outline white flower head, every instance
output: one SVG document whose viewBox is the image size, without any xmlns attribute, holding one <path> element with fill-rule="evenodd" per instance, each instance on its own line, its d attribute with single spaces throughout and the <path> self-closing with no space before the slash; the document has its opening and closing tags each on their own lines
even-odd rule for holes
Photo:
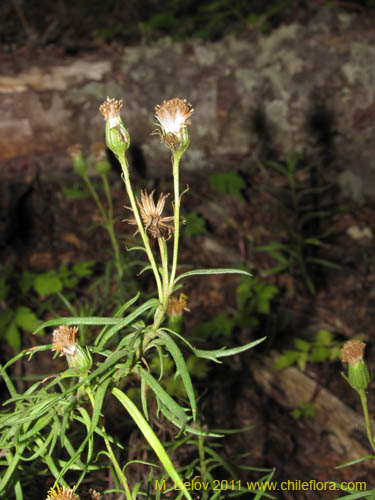
<svg viewBox="0 0 375 500">
<path fill-rule="evenodd" d="M 153 132 L 160 135 L 162 140 L 170 149 L 177 150 L 181 149 L 185 150 L 189 143 L 189 139 L 186 127 L 190 124 L 189 118 L 194 110 L 191 105 L 184 99 L 175 98 L 164 102 L 162 104 L 155 107 L 155 116 L 158 121 L 158 125 L 160 129 Z"/>
<path fill-rule="evenodd" d="M 172 133 L 173 134 L 177 134 L 181 132 L 182 129 L 191 123 L 187 120 L 194 111 L 190 104 L 188 104 L 186 100 L 182 100 L 178 98 L 173 99 L 168 101 L 164 101 L 162 105 L 157 105 L 155 109 L 155 115 L 166 134 Z"/>
</svg>

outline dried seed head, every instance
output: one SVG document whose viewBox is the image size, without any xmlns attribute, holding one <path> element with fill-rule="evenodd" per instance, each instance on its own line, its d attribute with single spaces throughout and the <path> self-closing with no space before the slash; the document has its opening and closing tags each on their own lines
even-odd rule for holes
<svg viewBox="0 0 375 500">
<path fill-rule="evenodd" d="M 137 197 L 137 202 L 142 220 L 146 230 L 152 237 L 157 238 L 162 236 L 168 239 L 172 236 L 174 229 L 169 223 L 174 220 L 174 216 L 162 217 L 162 213 L 164 209 L 166 198 L 170 195 L 161 193 L 156 206 L 153 198 L 155 191 L 154 189 L 149 195 L 145 190 L 141 190 L 141 203 Z M 130 224 L 135 225 L 137 224 L 135 219 L 123 219 Z M 129 206 L 124 208 L 132 210 Z M 135 234 L 139 232 L 138 228 Z"/>
<path fill-rule="evenodd" d="M 116 155 L 119 160 L 122 160 L 126 152 L 130 145 L 130 136 L 121 119 L 120 114 L 123 105 L 123 101 L 107 97 L 107 99 L 99 108 L 99 110 L 106 120 L 106 143 L 109 149 Z"/>
<path fill-rule="evenodd" d="M 70 327 L 66 325 L 62 325 L 53 331 L 53 350 L 60 351 L 60 356 L 67 355 L 74 356 L 76 349 L 76 343 L 75 339 L 78 331 L 78 327 Z"/>
<path fill-rule="evenodd" d="M 113 98 L 109 98 L 108 95 L 106 100 L 99 108 L 99 110 L 105 119 L 108 123 L 110 128 L 116 127 L 120 122 L 120 112 L 122 108 L 123 104 L 123 100 L 117 100 Z"/>
<path fill-rule="evenodd" d="M 345 343 L 341 350 L 342 358 L 343 361 L 348 363 L 354 366 L 358 361 L 362 361 L 364 356 L 365 343 L 358 340 L 352 340 Z"/>
<path fill-rule="evenodd" d="M 354 389 L 358 391 L 365 391 L 371 379 L 367 365 L 363 358 L 365 346 L 364 343 L 357 340 L 352 340 L 345 343 L 341 351 L 343 361 L 348 363 L 348 375 L 347 380 Z"/>
</svg>

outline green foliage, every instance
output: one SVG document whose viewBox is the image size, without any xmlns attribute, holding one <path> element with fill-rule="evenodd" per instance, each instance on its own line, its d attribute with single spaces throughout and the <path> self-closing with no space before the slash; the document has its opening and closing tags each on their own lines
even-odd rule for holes
<svg viewBox="0 0 375 500">
<path fill-rule="evenodd" d="M 87 199 L 90 197 L 90 193 L 86 187 L 80 182 L 75 182 L 77 183 L 74 183 L 70 186 L 63 186 L 62 190 L 65 197 L 68 201 L 75 200 L 82 200 Z"/>
<path fill-rule="evenodd" d="M 33 284 L 34 289 L 40 296 L 44 296 L 59 292 L 63 289 L 62 281 L 58 273 L 54 270 L 50 270 L 35 277 Z"/>
<path fill-rule="evenodd" d="M 243 200 L 243 196 L 241 191 L 246 187 L 246 185 L 243 179 L 237 172 L 233 171 L 229 171 L 229 172 L 210 174 L 209 179 L 210 186 L 221 195 L 226 196 L 232 196 L 240 200 Z"/>
<path fill-rule="evenodd" d="M 336 263 L 318 256 L 318 249 L 325 245 L 324 241 L 333 233 L 331 226 L 322 230 L 319 229 L 323 221 L 331 218 L 333 212 L 328 208 L 321 208 L 319 197 L 331 189 L 331 185 L 313 185 L 312 180 L 316 174 L 314 166 L 301 166 L 301 158 L 296 154 L 288 154 L 283 162 L 270 162 L 269 167 L 276 171 L 284 178 L 285 186 L 278 187 L 270 186 L 263 186 L 262 189 L 276 193 L 278 200 L 278 210 L 282 210 L 287 221 L 282 231 L 287 236 L 281 241 L 273 241 L 264 245 L 260 245 L 256 248 L 256 252 L 267 252 L 278 264 L 262 272 L 262 276 L 269 276 L 286 270 L 291 271 L 298 270 L 304 281 L 309 292 L 314 295 L 316 291 L 316 283 L 314 277 L 315 270 L 320 267 L 337 269 L 341 267 Z"/>
<path fill-rule="evenodd" d="M 310 418 L 313 419 L 316 417 L 316 410 L 313 404 L 309 402 L 301 402 L 291 413 L 292 416 L 294 420 L 298 420 Z"/>
<path fill-rule="evenodd" d="M 306 365 L 308 362 L 313 363 L 321 363 L 325 361 L 331 361 L 339 359 L 341 343 L 338 341 L 334 340 L 333 334 L 327 330 L 321 328 L 311 342 L 300 338 L 294 338 L 294 343 L 295 349 L 286 350 L 279 355 L 275 362 L 274 369 L 278 370 L 286 368 L 295 364 L 303 371 L 306 369 Z"/>
<path fill-rule="evenodd" d="M 189 333 L 189 337 L 193 339 L 199 339 L 203 341 L 215 340 L 217 341 L 221 340 L 225 342 L 230 336 L 235 325 L 235 319 L 229 317 L 227 313 L 221 312 L 211 320 L 199 323 L 198 325 L 191 329 Z"/>
<path fill-rule="evenodd" d="M 2 277 L 1 284 L 2 301 L 6 304 L 6 309 L 0 313 L 0 338 L 6 342 L 15 350 L 19 350 L 21 347 L 22 331 L 33 333 L 38 328 L 41 323 L 39 316 L 40 305 L 36 303 L 34 292 L 44 299 L 60 292 L 64 289 L 71 289 L 77 286 L 81 279 L 92 275 L 95 261 L 90 260 L 76 263 L 70 269 L 65 265 L 59 266 L 58 270 L 52 270 L 42 273 L 36 273 L 28 271 L 24 271 L 19 275 L 10 268 L 4 268 L 4 273 Z M 44 303 L 44 308 L 48 309 L 47 303 Z M 42 329 L 39 333 L 41 335 L 44 333 Z"/>
<path fill-rule="evenodd" d="M 126 417 L 121 421 L 136 427 L 158 460 L 158 465 L 140 460 L 141 465 L 151 468 L 149 479 L 157 466 L 179 490 L 178 499 L 194 500 L 192 494 L 185 485 L 180 474 L 199 475 L 212 482 L 214 468 L 219 467 L 233 477 L 234 470 L 220 455 L 214 445 L 205 447 L 204 438 L 222 436 L 202 429 L 199 422 L 197 399 L 192 378 L 203 379 L 210 368 L 207 361 L 221 363 L 221 358 L 232 356 L 251 349 L 263 341 L 264 337 L 239 346 L 227 348 L 227 341 L 237 320 L 223 313 L 199 328 L 204 341 L 214 340 L 217 345 L 213 350 L 196 348 L 187 337 L 166 327 L 170 300 L 188 277 L 230 274 L 249 276 L 248 271 L 241 269 L 195 269 L 180 273 L 178 269 L 181 194 L 179 188 L 179 162 L 189 143 L 187 127 L 164 142 L 171 151 L 173 182 L 174 235 L 168 250 L 169 238 L 159 232 L 155 246 L 149 224 L 144 224 L 131 182 L 125 153 L 129 144 L 129 135 L 122 121 L 115 127 L 109 126 L 109 116 L 118 115 L 121 105 L 109 97 L 100 108 L 107 121 L 106 132 L 107 145 L 116 153 L 141 242 L 133 250 L 141 250 L 148 260 L 140 272 L 151 271 L 154 279 L 154 290 L 145 298 L 140 289 L 129 299 L 124 292 L 127 282 L 115 228 L 115 219 L 109 183 L 104 169 L 101 176 L 105 195 L 104 204 L 83 168 L 79 171 L 96 203 L 112 245 L 118 280 L 114 282 L 109 264 L 105 265 L 104 287 L 92 274 L 92 262 L 61 267 L 41 274 L 26 273 L 22 278 L 20 287 L 26 295 L 32 295 L 43 306 L 55 295 L 72 315 L 51 319 L 36 327 L 36 334 L 47 328 L 54 328 L 52 345 L 44 344 L 22 350 L 0 367 L 0 373 L 9 396 L 0 414 L 0 497 L 22 499 L 29 487 L 48 475 L 59 485 L 66 486 L 72 481 L 77 492 L 82 484 L 111 470 L 114 484 L 110 492 L 121 493 L 129 500 L 142 496 L 152 498 L 151 483 L 127 481 L 128 443 L 123 443 L 124 436 L 131 435 L 133 429 L 117 438 L 108 414 L 107 402 L 112 398 Z M 184 443 L 194 438 L 199 446 L 198 459 L 189 470 L 175 466 L 169 453 L 154 430 L 163 428 L 166 419 L 166 432 L 183 437 Z M 25 357 L 29 359 L 53 349 L 51 377 L 43 373 L 23 380 L 24 391 L 18 392 L 11 378 L 14 364 Z M 39 321 L 24 304 L 18 304 L 2 318 L 7 324 L 7 340 L 19 348 L 21 341 L 16 329 L 33 329 Z M 82 278 L 90 282 L 91 301 L 81 302 L 75 296 L 71 302 L 61 291 L 76 286 Z M 161 215 L 147 214 L 154 229 L 160 229 Z M 112 302 L 114 283 L 119 292 L 116 301 Z M 7 288 L 4 280 L 1 291 L 7 297 Z M 150 211 L 146 203 L 142 200 L 144 212 Z M 229 192 L 240 192 L 239 184 Z M 268 471 L 266 478 L 271 479 L 273 472 Z M 181 106 L 182 101 L 175 100 L 174 105 Z M 209 500 L 205 493 L 201 500 Z M 155 500 L 161 497 L 156 493 Z"/>
<path fill-rule="evenodd" d="M 256 327 L 259 323 L 259 315 L 269 315 L 271 311 L 271 303 L 273 298 L 279 293 L 279 289 L 274 285 L 255 277 L 243 277 L 237 288 L 237 305 L 239 311 L 237 315 L 237 322 L 240 327 Z"/>
<path fill-rule="evenodd" d="M 6 309 L 0 313 L 0 339 L 4 339 L 13 349 L 18 351 L 21 347 L 21 330 L 23 330 L 32 333 L 37 329 L 41 322 L 30 308 L 25 306 L 20 306 L 15 309 Z"/>
<path fill-rule="evenodd" d="M 207 232 L 206 223 L 205 219 L 195 212 L 191 212 L 186 215 L 185 219 L 186 223 L 186 227 L 184 229 L 184 233 L 187 237 L 191 237 L 197 235 L 206 234 Z"/>
<path fill-rule="evenodd" d="M 147 37 L 157 36 L 161 34 L 167 34 L 175 41 L 180 41 L 190 37 L 199 38 L 205 40 L 214 40 L 230 32 L 240 31 L 251 25 L 264 32 L 270 29 L 272 18 L 280 13 L 284 9 L 296 1 L 294 0 L 284 0 L 263 4 L 255 5 L 244 0 L 233 2 L 229 0 L 207 0 L 200 2 L 193 0 L 167 0 L 146 20 L 141 23 L 141 31 Z"/>
</svg>

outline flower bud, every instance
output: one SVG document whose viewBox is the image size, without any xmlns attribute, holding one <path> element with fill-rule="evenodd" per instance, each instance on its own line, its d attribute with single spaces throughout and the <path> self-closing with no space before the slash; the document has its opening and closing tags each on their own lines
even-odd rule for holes
<svg viewBox="0 0 375 500">
<path fill-rule="evenodd" d="M 365 344 L 357 340 L 352 340 L 345 343 L 341 351 L 343 361 L 348 363 L 348 375 L 347 379 L 352 387 L 357 390 L 365 390 L 370 382 L 370 376 L 368 368 L 363 358 L 364 348 L 365 350 Z"/>
<path fill-rule="evenodd" d="M 106 121 L 106 127 L 105 131 L 106 135 L 106 143 L 108 147 L 119 159 L 123 157 L 130 145 L 130 136 L 121 119 L 120 112 L 123 105 L 122 99 L 120 101 L 107 97 L 107 99 L 99 108 L 99 110 L 103 115 Z"/>
<path fill-rule="evenodd" d="M 82 146 L 79 144 L 75 144 L 77 145 L 70 146 L 67 151 L 70 156 L 71 156 L 73 163 L 74 168 L 77 173 L 82 176 L 86 174 L 88 167 L 87 163 L 83 157 L 82 152 Z"/>
</svg>

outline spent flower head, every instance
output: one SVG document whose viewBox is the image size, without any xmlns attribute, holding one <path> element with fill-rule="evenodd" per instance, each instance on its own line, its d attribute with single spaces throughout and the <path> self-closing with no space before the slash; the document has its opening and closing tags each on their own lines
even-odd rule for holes
<svg viewBox="0 0 375 500">
<path fill-rule="evenodd" d="M 91 489 L 87 490 L 89 491 L 85 491 L 85 492 L 80 494 L 80 500 L 101 500 L 102 497 L 101 497 L 100 493 L 95 490 Z"/>
<path fill-rule="evenodd" d="M 110 128 L 117 127 L 121 123 L 120 112 L 123 106 L 123 100 L 117 100 L 114 98 L 109 98 L 108 95 L 106 101 L 99 107 L 99 111 L 101 112 Z"/>
<path fill-rule="evenodd" d="M 51 488 L 48 493 L 46 500 L 79 500 L 79 497 L 75 494 L 74 490 L 66 487 L 61 487 L 57 484 L 56 488 Z"/>
<path fill-rule="evenodd" d="M 87 162 L 85 160 L 82 154 L 82 145 L 80 144 L 74 144 L 76 145 L 72 145 L 67 149 L 67 153 L 71 156 L 73 164 L 75 170 L 79 175 L 83 175 L 87 172 L 88 168 Z"/>
<path fill-rule="evenodd" d="M 191 311 L 187 308 L 187 300 L 188 298 L 186 294 L 182 293 L 177 297 L 178 296 L 171 296 L 168 301 L 167 312 L 169 316 L 178 316 L 182 315 L 183 311 L 187 311 L 187 312 Z"/>
<path fill-rule="evenodd" d="M 53 337 L 53 346 L 52 350 L 59 351 L 61 356 L 66 355 L 73 356 L 76 351 L 76 335 L 78 331 L 78 327 L 70 327 L 66 325 L 62 325 L 52 332 Z"/>
<path fill-rule="evenodd" d="M 164 209 L 166 199 L 169 195 L 169 193 L 165 194 L 161 193 L 156 206 L 153 198 L 155 191 L 154 189 L 149 195 L 146 190 L 141 190 L 141 203 L 137 197 L 137 202 L 142 220 L 146 230 L 152 237 L 157 238 L 162 236 L 168 239 L 173 235 L 174 227 L 168 223 L 174 220 L 173 216 L 162 217 L 162 213 Z M 123 219 L 130 224 L 135 225 L 137 224 L 135 219 Z M 140 229 L 137 229 L 134 235 L 138 233 Z M 133 210 L 129 207 L 124 207 L 130 210 Z"/>
<path fill-rule="evenodd" d="M 106 143 L 108 147 L 118 158 L 122 158 L 130 145 L 130 136 L 121 119 L 120 114 L 123 105 L 123 101 L 107 97 L 106 101 L 99 107 L 99 110 L 106 120 Z"/>
<path fill-rule="evenodd" d="M 175 295 L 170 297 L 168 301 L 167 311 L 168 317 L 168 328 L 169 328 L 177 333 L 181 334 L 183 325 L 183 311 L 190 311 L 187 307 L 187 295 L 183 293 L 180 293 L 179 296 Z"/>
<path fill-rule="evenodd" d="M 348 377 L 345 377 L 353 388 L 358 391 L 366 389 L 371 379 L 367 365 L 364 360 L 364 354 L 365 344 L 358 340 L 352 340 L 345 343 L 341 350 L 342 358 L 343 361 L 348 363 Z"/>
<path fill-rule="evenodd" d="M 53 345 L 52 350 L 59 351 L 61 356 L 65 355 L 70 368 L 82 374 L 87 373 L 92 365 L 92 358 L 88 351 L 80 346 L 76 341 L 76 335 L 78 331 L 78 327 L 70 327 L 66 325 L 62 325 L 53 331 Z"/>
<path fill-rule="evenodd" d="M 162 104 L 155 107 L 155 116 L 158 121 L 159 129 L 153 132 L 153 134 L 159 134 L 162 140 L 169 149 L 185 151 L 189 144 L 189 137 L 186 126 L 191 122 L 187 120 L 194 111 L 191 105 L 184 99 L 175 98 L 164 102 Z"/>
<path fill-rule="evenodd" d="M 343 361 L 348 363 L 354 365 L 358 362 L 363 360 L 364 356 L 364 352 L 366 344 L 358 340 L 350 340 L 344 344 L 341 350 L 342 358 Z"/>
</svg>

